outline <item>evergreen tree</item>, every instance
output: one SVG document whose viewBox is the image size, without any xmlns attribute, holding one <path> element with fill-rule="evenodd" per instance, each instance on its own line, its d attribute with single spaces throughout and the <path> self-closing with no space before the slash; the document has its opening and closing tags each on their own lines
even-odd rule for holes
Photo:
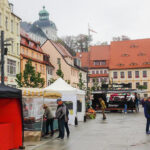
<svg viewBox="0 0 150 150">
<path fill-rule="evenodd" d="M 78 86 L 80 90 L 83 90 L 84 88 L 84 83 L 82 79 L 82 73 L 79 73 L 79 81 Z"/>
<path fill-rule="evenodd" d="M 56 73 L 59 77 L 64 78 L 64 74 L 61 69 L 61 64 L 59 64 L 59 68 Z"/>
<path fill-rule="evenodd" d="M 35 71 L 35 69 L 32 65 L 31 59 L 30 61 L 29 59 L 25 66 L 25 69 L 22 75 L 22 73 L 16 75 L 16 79 L 17 77 L 16 81 L 19 87 L 31 87 L 33 88 L 40 87 L 40 88 L 44 86 L 45 82 L 44 78 L 41 78 L 41 73 Z"/>
</svg>

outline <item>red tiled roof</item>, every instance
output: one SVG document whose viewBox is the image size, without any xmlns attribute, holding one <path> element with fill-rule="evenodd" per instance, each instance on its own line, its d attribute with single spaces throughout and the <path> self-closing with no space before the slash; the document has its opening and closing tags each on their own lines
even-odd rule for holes
<svg viewBox="0 0 150 150">
<path fill-rule="evenodd" d="M 90 60 L 109 60 L 110 56 L 110 46 L 108 45 L 99 45 L 95 46 L 90 46 L 89 50 L 90 48 Z"/>
<path fill-rule="evenodd" d="M 89 67 L 89 52 L 79 52 L 81 53 L 76 53 L 76 54 L 75 58 L 79 58 L 81 62 L 81 67 Z"/>
<path fill-rule="evenodd" d="M 27 47 L 35 50 L 43 53 L 42 49 L 40 47 L 40 42 L 37 42 L 31 39 L 27 33 L 26 33 L 22 28 L 20 33 L 21 39 L 20 44 L 21 44 Z M 31 43 L 29 46 L 29 41 Z"/>
<path fill-rule="evenodd" d="M 136 40 L 120 41 L 112 42 L 111 44 L 110 59 L 109 68 L 112 69 L 126 69 L 141 68 L 145 68 L 150 67 L 150 39 L 138 39 L 140 40 Z"/>
<path fill-rule="evenodd" d="M 61 54 L 62 56 L 67 57 L 71 57 L 72 59 L 72 56 L 68 51 L 62 44 L 51 41 L 52 43 L 57 49 Z"/>
</svg>

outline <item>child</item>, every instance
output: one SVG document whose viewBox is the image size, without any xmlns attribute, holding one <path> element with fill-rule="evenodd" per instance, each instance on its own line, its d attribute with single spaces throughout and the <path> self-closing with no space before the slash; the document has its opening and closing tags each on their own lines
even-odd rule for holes
<svg viewBox="0 0 150 150">
<path fill-rule="evenodd" d="M 102 112 L 103 116 L 103 120 L 107 119 L 106 118 L 105 112 L 106 106 L 106 105 L 103 99 L 102 99 L 100 96 L 99 101 L 101 105 Z"/>
</svg>

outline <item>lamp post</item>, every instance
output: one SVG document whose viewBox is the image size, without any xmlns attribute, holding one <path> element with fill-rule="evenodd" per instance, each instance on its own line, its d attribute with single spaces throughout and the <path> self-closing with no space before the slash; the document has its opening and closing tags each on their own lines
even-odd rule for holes
<svg viewBox="0 0 150 150">
<path fill-rule="evenodd" d="M 12 44 L 8 44 L 6 43 L 5 45 L 5 42 L 11 41 L 14 39 L 10 38 L 9 38 L 4 41 L 4 31 L 1 31 L 1 41 L 0 39 L 1 45 L 1 84 L 4 85 L 4 55 L 7 55 L 7 48 L 5 48 L 5 46 L 9 46 Z"/>
<path fill-rule="evenodd" d="M 4 85 L 4 31 L 1 31 L 1 84 Z"/>
</svg>

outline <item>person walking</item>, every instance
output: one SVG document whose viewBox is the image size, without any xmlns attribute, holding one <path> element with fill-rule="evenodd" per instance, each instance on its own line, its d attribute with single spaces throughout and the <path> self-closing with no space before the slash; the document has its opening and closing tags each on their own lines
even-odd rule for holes
<svg viewBox="0 0 150 150">
<path fill-rule="evenodd" d="M 139 100 L 136 92 L 135 95 L 135 102 L 136 112 L 139 112 Z"/>
<path fill-rule="evenodd" d="M 65 123 L 65 127 L 67 134 L 68 139 L 69 138 L 70 132 L 68 124 L 69 118 L 69 111 L 67 106 L 66 105 L 66 110 Z"/>
<path fill-rule="evenodd" d="M 65 121 L 66 111 L 66 107 L 63 103 L 61 99 L 57 99 L 57 104 L 58 104 L 56 112 L 56 118 L 58 119 L 58 123 L 59 135 L 57 138 L 65 139 L 64 138 L 64 133 Z"/>
<path fill-rule="evenodd" d="M 127 113 L 127 93 L 124 98 L 124 113 Z"/>
<path fill-rule="evenodd" d="M 103 116 L 103 120 L 107 119 L 106 118 L 105 112 L 106 106 L 106 105 L 103 99 L 102 99 L 100 96 L 99 101 L 101 105 L 102 112 Z"/>
<path fill-rule="evenodd" d="M 147 121 L 146 126 L 146 133 L 149 134 L 150 134 L 149 128 L 150 124 L 150 96 L 144 103 L 144 113 Z"/>
<path fill-rule="evenodd" d="M 50 108 L 45 104 L 43 106 L 44 111 L 45 109 L 44 114 L 44 118 L 46 118 L 46 134 L 44 135 L 48 135 L 49 133 L 49 125 L 51 129 L 51 136 L 55 135 L 54 134 L 53 126 L 54 118 Z"/>
</svg>

